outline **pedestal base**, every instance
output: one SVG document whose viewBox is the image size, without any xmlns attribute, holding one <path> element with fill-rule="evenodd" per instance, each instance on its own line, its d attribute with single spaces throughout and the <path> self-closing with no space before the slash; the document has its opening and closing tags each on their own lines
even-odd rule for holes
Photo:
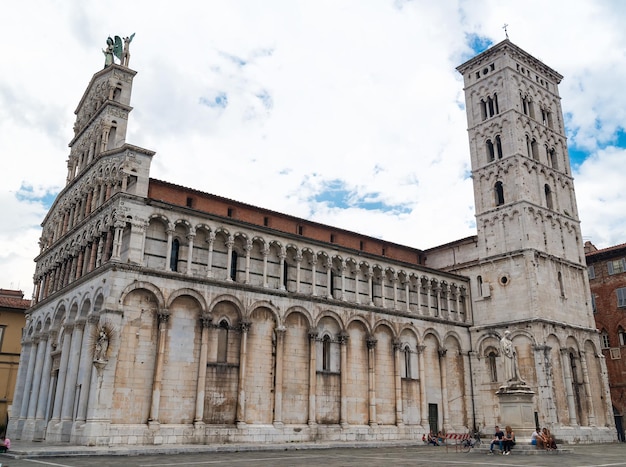
<svg viewBox="0 0 626 467">
<path fill-rule="evenodd" d="M 503 386 L 495 393 L 499 397 L 500 407 L 501 421 L 500 425 L 503 429 L 505 425 L 510 425 L 515 433 L 517 441 L 520 442 L 520 438 L 526 439 L 530 439 L 532 433 L 535 429 L 535 422 L 533 406 L 533 400 L 534 392 L 524 383 L 513 383 L 507 386 Z"/>
</svg>

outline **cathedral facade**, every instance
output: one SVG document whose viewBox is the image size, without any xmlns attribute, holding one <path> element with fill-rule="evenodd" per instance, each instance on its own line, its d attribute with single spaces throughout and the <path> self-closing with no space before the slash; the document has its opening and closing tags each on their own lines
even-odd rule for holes
<svg viewBox="0 0 626 467">
<path fill-rule="evenodd" d="M 561 75 L 506 40 L 457 68 L 464 75 L 478 231 L 475 236 L 425 251 L 334 228 L 150 178 L 151 151 L 125 143 L 134 70 L 112 63 L 94 75 L 78 106 L 69 159 L 67 182 L 44 220 L 35 276 L 34 307 L 29 311 L 8 434 L 15 439 L 94 445 L 418 439 L 427 431 L 466 432 L 508 422 L 497 393 L 504 383 L 499 343 L 507 330 L 516 350 L 520 375 L 531 390 L 533 417 L 564 442 L 608 442 L 616 439 L 605 365 L 593 319 L 582 243 L 558 91 Z"/>
</svg>

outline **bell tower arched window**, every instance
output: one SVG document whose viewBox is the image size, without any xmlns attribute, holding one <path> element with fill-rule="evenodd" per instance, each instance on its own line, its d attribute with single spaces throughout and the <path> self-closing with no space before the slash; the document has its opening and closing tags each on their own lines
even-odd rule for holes
<svg viewBox="0 0 626 467">
<path fill-rule="evenodd" d="M 546 200 L 546 205 L 548 209 L 553 209 L 553 203 L 552 194 L 550 186 L 547 183 L 544 187 L 544 191 Z"/>
<path fill-rule="evenodd" d="M 493 162 L 495 159 L 495 154 L 494 145 L 491 139 L 490 139 L 486 141 L 487 162 Z"/>
<path fill-rule="evenodd" d="M 496 206 L 500 206 L 504 204 L 504 196 L 503 185 L 501 181 L 497 181 L 494 187 L 495 200 Z"/>
<path fill-rule="evenodd" d="M 501 138 L 498 134 L 495 138 L 496 142 L 496 151 L 498 159 L 502 159 L 503 155 Z"/>
</svg>

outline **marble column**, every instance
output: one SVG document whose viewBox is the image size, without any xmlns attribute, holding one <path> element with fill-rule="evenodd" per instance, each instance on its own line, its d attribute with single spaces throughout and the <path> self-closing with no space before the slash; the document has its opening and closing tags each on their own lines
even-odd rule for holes
<svg viewBox="0 0 626 467">
<path fill-rule="evenodd" d="M 347 402 L 348 394 L 347 380 L 348 376 L 347 355 L 347 348 L 348 334 L 342 331 L 339 334 L 338 338 L 340 346 L 340 356 L 341 360 L 340 367 L 341 392 L 340 415 L 340 425 L 344 428 L 348 426 Z"/>
<path fill-rule="evenodd" d="M 426 347 L 425 345 L 418 345 L 417 348 L 419 380 L 420 408 L 420 414 L 421 424 L 424 429 L 427 429 L 429 427 L 428 416 L 428 405 L 426 397 L 426 392 L 425 369 L 424 354 Z"/>
<path fill-rule="evenodd" d="M 393 348 L 394 366 L 394 378 L 395 400 L 395 406 L 396 412 L 395 417 L 397 426 L 403 425 L 403 415 L 402 392 L 402 379 L 401 375 L 402 361 L 401 359 L 402 355 L 402 351 L 401 342 L 398 340 L 394 340 L 392 348 Z"/>
<path fill-rule="evenodd" d="M 450 431 L 451 427 L 449 423 L 449 409 L 448 404 L 449 402 L 447 388 L 447 361 L 446 359 L 447 349 L 441 347 L 438 351 L 439 356 L 440 368 L 441 390 L 442 409 L 443 421 L 443 427 L 445 431 Z"/>
<path fill-rule="evenodd" d="M 164 362 L 165 354 L 165 346 L 167 338 L 167 325 L 170 315 L 168 311 L 164 309 L 159 311 L 157 315 L 158 324 L 157 352 L 154 373 L 150 412 L 149 418 L 148 419 L 149 423 L 159 423 L 159 414 Z"/>
<path fill-rule="evenodd" d="M 560 351 L 563 370 L 564 384 L 566 392 L 566 396 L 569 419 L 569 425 L 574 426 L 578 425 L 572 382 L 572 378 L 569 354 L 569 350 L 563 347 Z"/>
<path fill-rule="evenodd" d="M 317 377 L 316 356 L 316 344 L 318 336 L 317 330 L 313 329 L 309 331 L 309 376 L 308 419 L 308 425 L 316 425 L 316 381 Z"/>
<path fill-rule="evenodd" d="M 236 423 L 239 425 L 245 425 L 245 392 L 246 372 L 247 350 L 247 336 L 251 323 L 246 321 L 241 321 L 241 333 L 240 352 L 239 367 L 238 390 L 238 396 L 236 414 Z"/>
<path fill-rule="evenodd" d="M 62 410 L 62 406 L 64 398 L 70 352 L 73 328 L 73 324 L 66 324 L 64 327 L 62 342 L 62 349 L 60 359 L 60 364 L 57 379 L 56 391 L 52 416 L 52 420 L 56 422 L 60 421 Z"/>
<path fill-rule="evenodd" d="M 375 363 L 376 359 L 376 348 L 377 340 L 373 335 L 367 338 L 366 343 L 368 351 L 368 409 L 369 426 L 377 426 L 376 403 L 376 367 Z M 345 371 L 346 367 L 342 367 L 342 375 Z"/>
<path fill-rule="evenodd" d="M 205 394 L 206 382 L 209 335 L 209 329 L 212 323 L 212 318 L 208 315 L 205 314 L 200 317 L 201 333 L 201 345 L 199 358 L 198 375 L 195 410 L 194 423 L 195 424 L 203 423 L 204 415 Z"/>
<path fill-rule="evenodd" d="M 282 407 L 283 385 L 283 371 L 284 349 L 284 343 L 286 330 L 285 326 L 280 325 L 275 329 L 276 341 L 275 373 L 274 404 L 274 425 L 281 426 L 283 422 L 282 419 Z"/>
<path fill-rule="evenodd" d="M 588 419 L 588 426 L 596 426 L 595 409 L 594 411 L 593 399 L 591 393 L 591 389 L 585 351 L 579 351 L 580 357 L 583 380 L 583 384 L 585 392 L 585 398 L 587 407 Z"/>
</svg>

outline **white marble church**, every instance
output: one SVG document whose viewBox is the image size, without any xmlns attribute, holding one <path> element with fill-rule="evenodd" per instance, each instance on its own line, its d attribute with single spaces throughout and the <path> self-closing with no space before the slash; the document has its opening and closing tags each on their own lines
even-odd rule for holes
<svg viewBox="0 0 626 467">
<path fill-rule="evenodd" d="M 506 39 L 457 68 L 464 78 L 478 235 L 427 250 L 399 245 L 150 178 L 150 165 L 155 152 L 126 143 L 132 84 L 136 72 L 113 61 L 93 76 L 77 108 L 66 183 L 44 220 L 40 254 L 36 258 L 34 306 L 29 311 L 8 435 L 14 439 L 85 445 L 251 443 L 326 440 L 414 440 L 431 430 L 464 433 L 477 427 L 489 433 L 494 424 L 511 424 L 520 434 L 536 424 L 549 427 L 559 440 L 571 443 L 612 442 L 616 437 L 606 369 L 594 321 L 558 87 L 562 76 Z M 514 345 L 525 400 L 517 406 L 508 389 L 500 346 L 505 330 Z"/>
</svg>

